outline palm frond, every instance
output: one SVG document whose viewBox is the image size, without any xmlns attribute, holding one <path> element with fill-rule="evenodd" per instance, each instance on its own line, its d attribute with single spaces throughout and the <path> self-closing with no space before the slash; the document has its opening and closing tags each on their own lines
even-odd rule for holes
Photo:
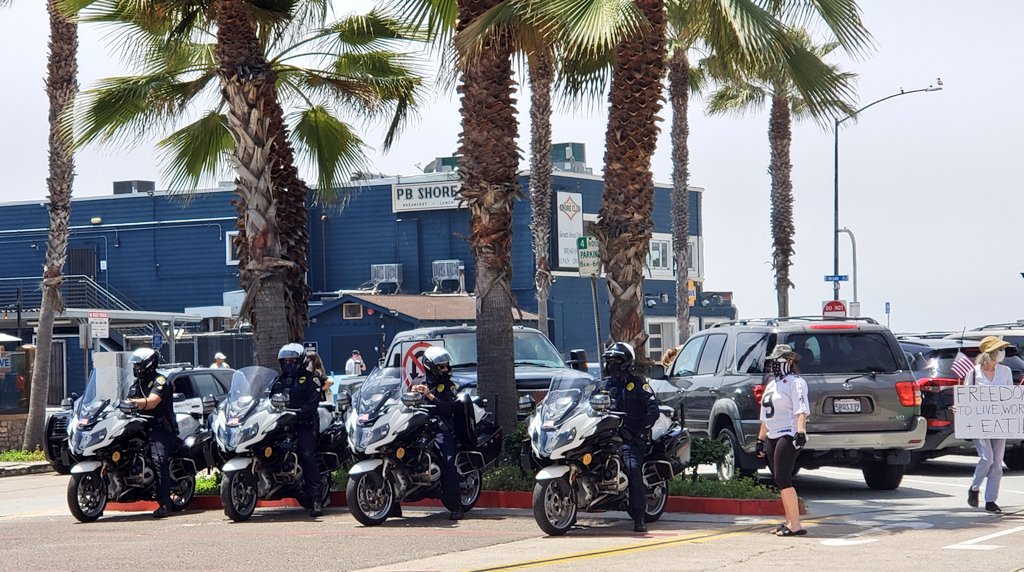
<svg viewBox="0 0 1024 572">
<path fill-rule="evenodd" d="M 203 181 L 215 180 L 220 175 L 230 170 L 231 166 L 230 160 L 235 147 L 226 115 L 216 112 L 209 112 L 198 120 L 179 129 L 158 143 L 157 147 L 160 152 L 160 159 L 164 166 L 164 177 L 171 190 L 189 192 L 199 187 Z"/>
<path fill-rule="evenodd" d="M 390 16 L 414 29 L 423 31 L 426 35 L 427 40 L 436 48 L 443 49 L 447 46 L 453 37 L 458 11 L 458 0 L 386 0 L 381 12 Z"/>
<path fill-rule="evenodd" d="M 328 108 L 321 106 L 312 106 L 289 115 L 289 121 L 292 125 L 292 142 L 300 159 L 309 165 L 315 171 L 318 182 L 318 197 L 326 202 L 332 202 L 345 174 L 353 172 L 366 164 L 365 145 L 355 132 L 343 121 L 334 116 Z"/>
<path fill-rule="evenodd" d="M 762 110 L 770 95 L 766 90 L 752 84 L 744 84 L 742 85 L 725 85 L 712 92 L 707 100 L 706 109 L 708 114 L 713 115 L 733 114 L 742 116 L 748 113 L 753 114 Z"/>
</svg>

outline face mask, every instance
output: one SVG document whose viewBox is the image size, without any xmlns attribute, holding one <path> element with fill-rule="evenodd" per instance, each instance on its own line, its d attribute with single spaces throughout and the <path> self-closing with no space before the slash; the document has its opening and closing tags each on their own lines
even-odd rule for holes
<svg viewBox="0 0 1024 572">
<path fill-rule="evenodd" d="M 1005 350 L 1000 350 L 996 353 L 995 360 L 998 364 L 999 363 L 1003 362 L 1005 358 Z"/>
<path fill-rule="evenodd" d="M 775 362 L 779 364 L 780 375 L 781 377 L 785 377 L 791 373 L 791 364 L 786 360 L 782 360 Z"/>
<path fill-rule="evenodd" d="M 771 373 L 777 377 L 783 377 L 784 375 L 781 368 L 782 364 L 776 360 L 772 360 L 770 363 L 770 367 Z"/>
<path fill-rule="evenodd" d="M 284 374 L 290 375 L 294 373 L 297 369 L 297 363 L 292 360 L 284 360 L 282 364 L 282 370 Z"/>
</svg>

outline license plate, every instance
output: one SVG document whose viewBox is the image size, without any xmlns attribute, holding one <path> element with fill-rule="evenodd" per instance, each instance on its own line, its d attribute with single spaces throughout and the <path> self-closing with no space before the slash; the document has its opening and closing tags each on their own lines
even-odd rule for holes
<svg viewBox="0 0 1024 572">
<path fill-rule="evenodd" d="M 360 422 L 365 422 L 369 421 L 369 417 L 368 413 L 360 413 L 358 416 L 357 420 Z"/>
<path fill-rule="evenodd" d="M 833 407 L 834 413 L 861 413 L 861 402 L 857 399 L 835 399 L 833 402 Z"/>
</svg>

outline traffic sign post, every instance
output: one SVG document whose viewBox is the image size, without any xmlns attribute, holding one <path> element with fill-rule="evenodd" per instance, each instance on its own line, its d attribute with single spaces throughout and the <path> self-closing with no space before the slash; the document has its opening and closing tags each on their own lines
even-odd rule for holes
<svg viewBox="0 0 1024 572">
<path fill-rule="evenodd" d="M 850 280 L 848 275 L 824 275 L 824 281 L 829 282 L 844 282 Z"/>
<path fill-rule="evenodd" d="M 842 300 L 828 300 L 823 302 L 823 308 L 822 313 L 823 317 L 847 317 L 847 308 L 846 301 Z"/>
<path fill-rule="evenodd" d="M 154 330 L 152 338 L 152 349 L 157 350 L 163 345 L 164 338 L 159 330 Z"/>
<path fill-rule="evenodd" d="M 109 338 L 109 318 L 107 312 L 88 312 L 88 322 L 91 333 L 91 338 L 98 339 Z"/>
<path fill-rule="evenodd" d="M 891 327 L 890 326 L 890 302 L 885 302 L 885 312 L 886 316 L 887 328 Z"/>
<path fill-rule="evenodd" d="M 590 277 L 591 281 L 596 336 L 597 358 L 600 365 L 602 352 L 600 320 L 598 301 L 597 279 L 601 270 L 600 245 L 596 238 L 589 236 L 582 236 L 577 239 L 578 263 L 580 277 Z"/>
</svg>

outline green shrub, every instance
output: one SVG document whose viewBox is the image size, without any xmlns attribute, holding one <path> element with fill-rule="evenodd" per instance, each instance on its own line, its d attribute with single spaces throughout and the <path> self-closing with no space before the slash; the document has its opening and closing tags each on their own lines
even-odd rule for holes
<svg viewBox="0 0 1024 572">
<path fill-rule="evenodd" d="M 333 472 L 331 476 L 331 490 L 345 490 L 349 479 L 348 468 L 340 469 Z"/>
<path fill-rule="evenodd" d="M 535 482 L 533 475 L 524 475 L 518 464 L 508 463 L 498 465 L 484 474 L 482 488 L 486 490 L 509 491 L 533 491 Z"/>
<path fill-rule="evenodd" d="M 213 472 L 209 474 L 198 474 L 196 477 L 196 486 L 195 495 L 213 495 L 215 496 L 220 494 L 221 472 Z"/>
<path fill-rule="evenodd" d="M 0 462 L 21 462 L 46 461 L 45 455 L 41 450 L 36 449 L 32 451 L 24 450 L 11 450 L 0 452 Z"/>
<path fill-rule="evenodd" d="M 680 496 L 725 498 L 736 499 L 779 499 L 778 492 L 767 486 L 758 484 L 751 478 L 736 478 L 725 481 L 720 481 L 701 477 L 694 480 L 683 478 L 678 478 L 669 482 L 669 495 Z"/>
<path fill-rule="evenodd" d="M 692 469 L 691 480 L 695 481 L 698 480 L 697 470 L 699 465 L 716 465 L 724 462 L 728 447 L 725 443 L 715 440 L 704 438 L 696 437 L 691 440 L 691 456 L 690 460 Z"/>
</svg>

